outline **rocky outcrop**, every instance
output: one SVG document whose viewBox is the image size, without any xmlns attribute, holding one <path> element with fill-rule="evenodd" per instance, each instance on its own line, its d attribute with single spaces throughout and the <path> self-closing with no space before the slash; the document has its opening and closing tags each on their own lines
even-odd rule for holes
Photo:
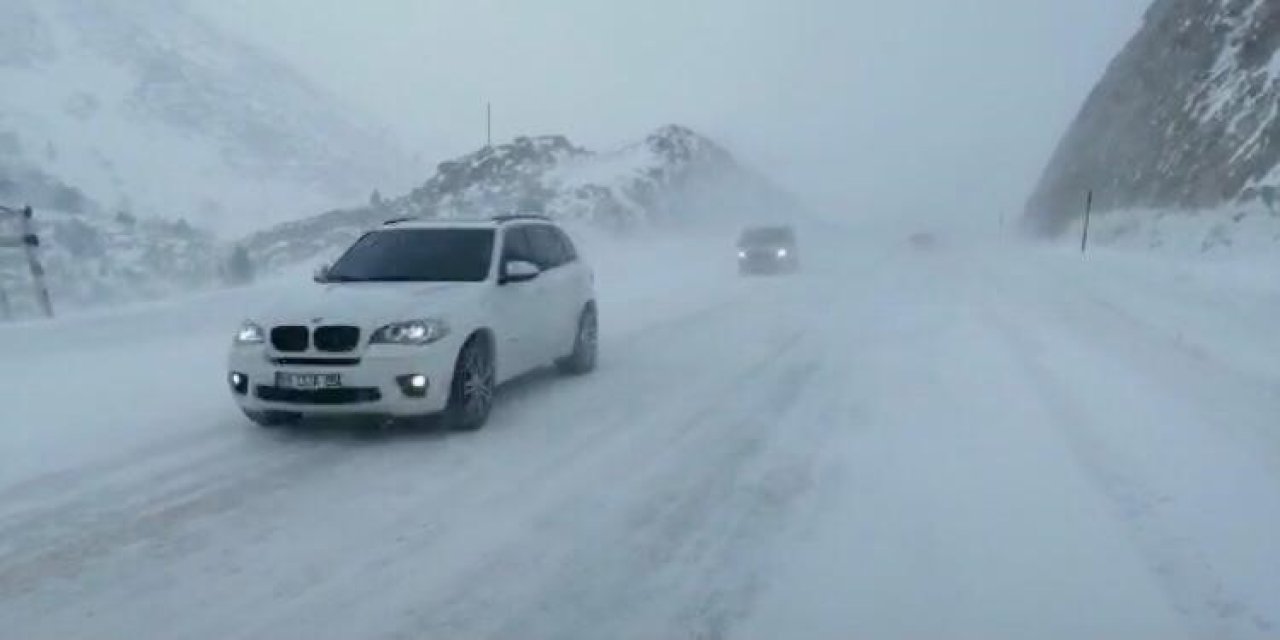
<svg viewBox="0 0 1280 640">
<path fill-rule="evenodd" d="M 523 137 L 440 164 L 436 173 L 422 185 L 403 197 L 372 202 L 366 207 L 331 212 L 309 219 L 287 223 L 250 236 L 245 242 L 251 253 L 267 266 L 280 267 L 342 249 L 368 228 L 392 218 L 482 218 L 504 213 L 537 212 L 565 221 L 621 232 L 635 228 L 783 218 L 796 214 L 802 206 L 763 177 L 741 166 L 725 148 L 687 128 L 673 125 L 658 130 L 638 142 L 610 152 L 596 153 L 575 145 L 563 136 Z"/>
<path fill-rule="evenodd" d="M 1277 0 L 1157 0 L 1145 16 L 1143 27 L 1112 63 L 1064 137 L 1027 206 L 1026 219 L 1033 230 L 1045 233 L 1060 232 L 1081 214 L 1088 190 L 1096 193 L 1096 210 L 1203 210 L 1244 203 L 1280 210 L 1280 12 Z"/>
</svg>

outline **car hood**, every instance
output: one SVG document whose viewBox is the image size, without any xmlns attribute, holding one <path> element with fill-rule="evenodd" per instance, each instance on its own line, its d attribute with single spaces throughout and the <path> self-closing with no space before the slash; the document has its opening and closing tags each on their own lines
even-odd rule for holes
<svg viewBox="0 0 1280 640">
<path fill-rule="evenodd" d="M 483 285 L 476 283 L 332 283 L 308 287 L 280 300 L 255 320 L 270 326 L 285 324 L 348 324 L 372 328 L 399 321 L 428 318 L 448 319 L 456 309 L 475 298 Z"/>
</svg>

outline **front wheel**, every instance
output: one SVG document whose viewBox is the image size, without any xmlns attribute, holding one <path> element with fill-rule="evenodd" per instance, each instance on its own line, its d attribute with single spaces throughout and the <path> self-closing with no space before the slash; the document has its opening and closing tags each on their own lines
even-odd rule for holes
<svg viewBox="0 0 1280 640">
<path fill-rule="evenodd" d="M 563 373 L 569 375 L 583 375 L 591 372 L 596 368 L 598 359 L 598 314 L 593 304 L 584 309 L 579 318 L 574 344 L 573 351 L 566 357 L 557 362 L 558 369 Z"/>
<path fill-rule="evenodd" d="M 495 360 L 493 352 L 486 341 L 479 337 L 473 337 L 463 348 L 456 363 L 448 406 L 445 415 L 448 426 L 457 431 L 474 431 L 483 427 L 487 421 L 492 409 L 496 389 Z"/>
</svg>

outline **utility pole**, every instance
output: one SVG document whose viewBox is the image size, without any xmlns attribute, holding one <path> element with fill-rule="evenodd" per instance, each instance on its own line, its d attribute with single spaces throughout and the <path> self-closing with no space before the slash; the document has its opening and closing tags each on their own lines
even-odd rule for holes
<svg viewBox="0 0 1280 640">
<path fill-rule="evenodd" d="M 1081 247 L 1081 251 L 1083 255 L 1087 250 L 1089 229 L 1091 218 L 1091 212 L 1093 204 L 1094 194 L 1092 190 L 1089 190 L 1087 195 L 1086 208 L 1085 212 Z"/>
</svg>

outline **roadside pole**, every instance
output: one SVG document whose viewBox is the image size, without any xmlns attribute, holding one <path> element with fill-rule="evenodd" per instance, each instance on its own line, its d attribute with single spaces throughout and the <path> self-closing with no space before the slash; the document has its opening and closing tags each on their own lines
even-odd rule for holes
<svg viewBox="0 0 1280 640">
<path fill-rule="evenodd" d="M 1084 254 L 1087 250 L 1089 231 L 1094 195 L 1091 189 L 1087 195 L 1086 207 L 1085 212 L 1082 238 L 1081 245 L 1081 253 Z"/>
<path fill-rule="evenodd" d="M 28 206 L 20 210 L 0 207 L 0 217 L 8 216 L 18 218 L 19 232 L 18 237 L 0 237 L 0 248 L 19 248 L 23 250 L 32 277 L 38 304 L 46 317 L 50 318 L 55 317 L 43 266 L 39 259 L 38 250 L 40 240 L 35 231 L 32 208 Z M 8 311 L 8 303 L 5 299 L 4 310 Z"/>
</svg>

